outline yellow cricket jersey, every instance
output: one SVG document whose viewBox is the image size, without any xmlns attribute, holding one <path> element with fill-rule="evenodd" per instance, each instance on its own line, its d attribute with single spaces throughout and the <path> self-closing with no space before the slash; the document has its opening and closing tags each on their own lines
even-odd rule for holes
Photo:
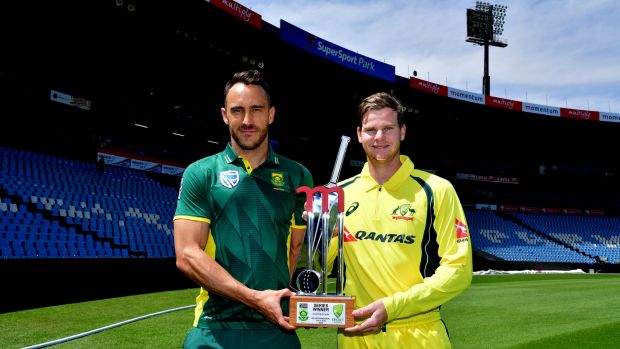
<svg viewBox="0 0 620 349">
<path fill-rule="evenodd" d="M 339 183 L 344 191 L 345 207 L 344 228 L 344 246 L 345 294 L 356 296 L 356 308 L 363 307 L 378 299 L 382 299 L 387 310 L 389 327 L 436 320 L 440 319 L 439 307 L 469 287 L 472 276 L 472 254 L 466 219 L 458 197 L 451 183 L 436 175 L 415 169 L 412 161 L 406 156 L 401 155 L 401 168 L 381 186 L 371 177 L 366 163 L 360 174 Z M 332 241 L 329 252 L 331 265 L 337 255 L 336 242 Z"/>
</svg>

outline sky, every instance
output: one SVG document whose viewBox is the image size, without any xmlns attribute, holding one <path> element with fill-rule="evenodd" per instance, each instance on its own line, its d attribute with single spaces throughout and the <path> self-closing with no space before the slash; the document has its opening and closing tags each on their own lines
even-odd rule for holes
<svg viewBox="0 0 620 349">
<path fill-rule="evenodd" d="M 509 1 L 488 3 L 507 6 L 504 29 L 500 39 L 508 44 L 506 48 L 489 47 L 489 70 L 491 95 L 525 102 L 577 109 L 620 113 L 620 2 L 616 0 L 529 0 Z M 418 78 L 459 89 L 482 93 L 482 80 L 484 73 L 484 47 L 467 42 L 466 9 L 475 7 L 475 0 L 288 0 L 238 0 L 241 4 L 260 14 L 264 20 L 280 28 L 281 19 L 336 45 L 394 66 L 397 76 L 410 77 L 416 70 Z"/>
</svg>

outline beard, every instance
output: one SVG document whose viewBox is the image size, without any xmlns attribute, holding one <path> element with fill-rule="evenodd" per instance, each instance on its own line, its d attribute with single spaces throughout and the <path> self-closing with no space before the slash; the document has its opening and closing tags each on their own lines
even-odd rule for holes
<svg viewBox="0 0 620 349">
<path fill-rule="evenodd" d="M 230 134 L 233 139 L 241 149 L 246 150 L 253 150 L 259 147 L 266 140 L 268 133 L 267 128 L 263 129 L 256 127 L 249 127 L 247 128 L 239 128 L 235 130 L 230 129 Z M 242 130 L 253 130 L 258 131 L 255 136 L 249 137 L 244 137 L 241 133 Z"/>
</svg>

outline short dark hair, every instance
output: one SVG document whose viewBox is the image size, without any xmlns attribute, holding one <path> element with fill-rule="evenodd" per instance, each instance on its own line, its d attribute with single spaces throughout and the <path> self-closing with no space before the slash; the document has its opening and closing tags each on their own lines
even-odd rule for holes
<svg viewBox="0 0 620 349">
<path fill-rule="evenodd" d="M 224 106 L 226 103 L 226 98 L 229 92 L 233 85 L 240 82 L 246 85 L 257 85 L 263 88 L 268 102 L 268 107 L 271 107 L 271 103 L 270 88 L 267 82 L 263 73 L 257 70 L 248 70 L 246 71 L 236 72 L 230 80 L 226 83 L 224 90 Z"/>
<path fill-rule="evenodd" d="M 389 108 L 397 112 L 397 118 L 399 126 L 402 126 L 404 122 L 403 120 L 405 109 L 404 105 L 395 97 L 387 93 L 383 92 L 378 92 L 363 99 L 360 103 L 357 111 L 361 125 L 363 124 L 363 120 L 364 116 L 367 112 L 372 111 L 379 110 L 385 108 Z"/>
</svg>

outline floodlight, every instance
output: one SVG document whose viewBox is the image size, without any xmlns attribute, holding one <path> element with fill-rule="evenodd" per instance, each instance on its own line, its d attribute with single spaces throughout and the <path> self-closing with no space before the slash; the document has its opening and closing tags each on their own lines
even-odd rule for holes
<svg viewBox="0 0 620 349">
<path fill-rule="evenodd" d="M 505 22 L 505 18 L 507 9 L 507 5 L 494 5 L 487 2 L 477 1 L 474 9 L 467 9 L 467 33 L 468 39 L 465 41 L 480 45 L 485 47 L 484 66 L 485 74 L 483 78 L 483 93 L 490 96 L 490 78 L 488 72 L 488 46 L 506 47 L 508 44 L 498 38 L 503 34 L 503 26 Z"/>
</svg>

